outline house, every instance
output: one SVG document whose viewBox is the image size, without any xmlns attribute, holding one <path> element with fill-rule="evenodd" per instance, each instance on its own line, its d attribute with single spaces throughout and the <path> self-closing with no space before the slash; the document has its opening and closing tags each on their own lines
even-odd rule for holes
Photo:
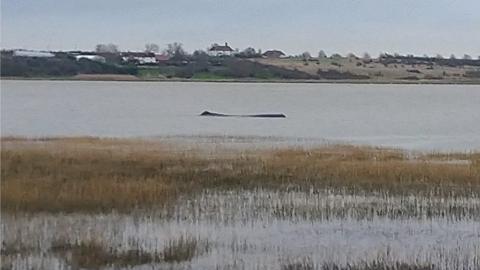
<svg viewBox="0 0 480 270">
<path fill-rule="evenodd" d="M 229 46 L 227 42 L 225 42 L 225 45 L 219 45 L 215 43 L 211 47 L 208 51 L 208 54 L 211 56 L 230 56 L 232 55 L 234 50 Z"/>
<path fill-rule="evenodd" d="M 282 58 L 286 56 L 282 51 L 276 50 L 269 50 L 264 53 L 263 52 L 263 57 L 270 58 Z"/>
<path fill-rule="evenodd" d="M 24 50 L 14 50 L 13 52 L 13 56 L 20 57 L 41 57 L 46 58 L 55 57 L 54 53 L 42 51 Z"/>
<path fill-rule="evenodd" d="M 87 59 L 93 61 L 101 62 L 104 63 L 106 62 L 106 58 L 102 56 L 96 55 L 85 54 L 81 54 L 79 55 L 75 55 L 75 59 L 78 61 L 80 61 L 82 59 Z"/>
<path fill-rule="evenodd" d="M 122 61 L 132 63 L 138 64 L 140 65 L 157 64 L 157 60 L 155 54 L 150 52 L 127 52 L 121 54 L 122 58 Z"/>
<path fill-rule="evenodd" d="M 155 57 L 158 64 L 163 64 L 167 63 L 170 60 L 170 56 L 164 53 L 160 54 L 155 54 Z"/>
</svg>

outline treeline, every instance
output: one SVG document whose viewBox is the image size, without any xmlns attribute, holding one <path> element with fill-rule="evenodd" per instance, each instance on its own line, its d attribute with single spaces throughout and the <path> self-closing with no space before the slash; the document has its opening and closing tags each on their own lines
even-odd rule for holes
<svg viewBox="0 0 480 270">
<path fill-rule="evenodd" d="M 54 57 L 14 57 L 11 52 L 6 52 L 2 51 L 1 56 L 1 76 L 22 77 L 52 77 L 73 76 L 79 74 L 128 74 L 135 75 L 139 72 L 136 66 L 123 66 L 93 61 L 86 59 L 81 59 L 77 61 L 74 57 L 70 56 L 65 53 L 56 53 Z"/>
</svg>

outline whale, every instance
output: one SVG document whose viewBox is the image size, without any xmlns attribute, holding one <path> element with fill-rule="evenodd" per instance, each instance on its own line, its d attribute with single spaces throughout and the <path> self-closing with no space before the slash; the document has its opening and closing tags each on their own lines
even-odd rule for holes
<svg viewBox="0 0 480 270">
<path fill-rule="evenodd" d="M 243 115 L 225 114 L 207 111 L 204 111 L 199 116 L 221 117 L 244 117 L 263 118 L 286 118 L 286 115 L 281 113 L 277 113 L 257 114 L 249 114 Z"/>
</svg>

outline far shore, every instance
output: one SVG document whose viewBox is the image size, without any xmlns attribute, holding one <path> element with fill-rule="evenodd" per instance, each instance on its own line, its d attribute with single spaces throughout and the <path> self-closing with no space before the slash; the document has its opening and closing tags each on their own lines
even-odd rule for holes
<svg viewBox="0 0 480 270">
<path fill-rule="evenodd" d="M 253 79 L 249 78 L 241 79 L 196 79 L 174 78 L 143 78 L 131 75 L 107 74 L 82 74 L 71 77 L 1 77 L 1 80 L 22 80 L 59 81 L 107 81 L 142 82 L 188 82 L 231 83 L 308 83 L 331 84 L 412 84 L 425 84 L 448 85 L 480 85 L 480 79 L 466 80 L 394 80 L 371 80 L 367 79 L 363 80 L 318 80 L 284 79 Z"/>
</svg>

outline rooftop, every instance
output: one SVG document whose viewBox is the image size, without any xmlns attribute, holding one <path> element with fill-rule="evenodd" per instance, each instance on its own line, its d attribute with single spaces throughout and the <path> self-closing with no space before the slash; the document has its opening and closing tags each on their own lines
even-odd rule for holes
<svg viewBox="0 0 480 270">
<path fill-rule="evenodd" d="M 223 45 L 213 44 L 211 48 L 210 47 L 209 51 L 221 51 L 225 52 L 226 51 L 230 51 L 230 52 L 234 50 L 229 46 L 227 42 L 225 42 L 225 45 Z"/>
</svg>

